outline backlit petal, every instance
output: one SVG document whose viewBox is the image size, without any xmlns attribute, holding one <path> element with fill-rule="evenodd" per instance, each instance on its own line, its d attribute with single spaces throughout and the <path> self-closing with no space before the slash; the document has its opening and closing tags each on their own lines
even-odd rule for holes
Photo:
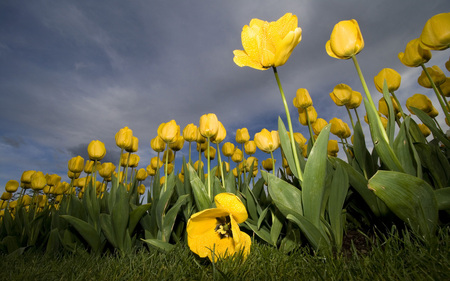
<svg viewBox="0 0 450 281">
<path fill-rule="evenodd" d="M 231 193 L 221 193 L 217 195 L 216 195 L 214 199 L 216 204 L 216 207 L 225 211 L 229 213 L 230 214 L 232 214 L 237 223 L 241 223 L 245 221 L 248 217 L 248 215 L 247 211 L 245 207 L 239 198 L 235 195 Z"/>
</svg>

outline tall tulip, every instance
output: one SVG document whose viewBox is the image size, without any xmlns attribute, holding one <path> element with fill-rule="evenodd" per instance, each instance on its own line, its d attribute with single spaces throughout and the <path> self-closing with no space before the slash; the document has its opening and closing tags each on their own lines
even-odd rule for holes
<svg viewBox="0 0 450 281">
<path fill-rule="evenodd" d="M 450 13 L 440 13 L 430 18 L 426 23 L 422 31 L 420 38 L 420 43 L 421 47 L 425 49 L 438 50 L 442 50 L 446 49 L 450 47 Z"/>
<path fill-rule="evenodd" d="M 99 160 L 103 159 L 106 153 L 105 144 L 98 140 L 94 140 L 90 142 L 87 149 L 90 159 L 95 160 Z"/>
<path fill-rule="evenodd" d="M 329 56 L 340 59 L 348 59 L 357 54 L 364 48 L 364 41 L 357 21 L 353 19 L 339 22 L 334 27 L 330 37 L 326 44 L 326 51 Z"/>
<path fill-rule="evenodd" d="M 116 133 L 115 138 L 116 144 L 119 148 L 124 149 L 131 146 L 133 141 L 132 138 L 133 134 L 132 130 L 127 127 L 125 127 L 121 129 Z"/>
<path fill-rule="evenodd" d="M 157 131 L 158 132 L 158 136 L 165 142 L 169 144 L 175 142 L 180 134 L 180 128 L 177 124 L 175 120 L 168 121 L 170 122 L 160 124 Z"/>
<path fill-rule="evenodd" d="M 377 90 L 381 93 L 383 93 L 383 89 L 384 81 L 386 80 L 388 91 L 391 93 L 395 91 L 400 87 L 401 81 L 401 76 L 398 72 L 393 69 L 389 68 L 383 68 L 374 78 L 374 83 Z"/>
<path fill-rule="evenodd" d="M 400 52 L 398 55 L 399 60 L 406 66 L 411 67 L 416 67 L 427 62 L 431 59 L 432 55 L 430 50 L 423 49 L 420 44 L 420 42 L 419 37 L 408 42 L 407 44 L 404 52 Z"/>
</svg>

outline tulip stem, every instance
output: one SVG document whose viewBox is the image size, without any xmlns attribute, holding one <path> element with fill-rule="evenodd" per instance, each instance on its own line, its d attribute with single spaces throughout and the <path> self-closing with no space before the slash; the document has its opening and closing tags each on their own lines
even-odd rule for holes
<svg viewBox="0 0 450 281">
<path fill-rule="evenodd" d="M 167 147 L 167 153 L 165 155 L 166 156 L 165 159 L 165 163 L 164 172 L 165 176 L 164 181 L 164 192 L 166 192 L 167 188 L 167 180 L 168 182 L 167 177 L 168 166 L 169 152 L 169 147 Z M 164 153 L 163 156 L 164 157 Z"/>
<path fill-rule="evenodd" d="M 371 107 L 374 112 L 378 112 L 369 91 L 363 75 L 355 55 L 351 55 L 353 56 L 351 57 L 353 61 L 359 77 L 363 87 L 364 91 L 369 102 L 369 106 Z M 378 128 L 383 128 L 383 127 L 380 116 L 377 114 L 375 114 L 376 118 L 374 121 L 378 123 Z M 389 143 L 389 138 L 388 140 L 387 134 L 385 130 L 380 130 L 381 136 L 385 139 L 386 143 Z"/>
<path fill-rule="evenodd" d="M 423 69 L 424 72 L 428 78 L 435 93 L 447 119 L 450 123 L 450 118 L 449 113 L 447 107 L 444 102 L 433 80 L 423 62 L 421 65 Z"/>
<path fill-rule="evenodd" d="M 277 71 L 276 67 L 273 67 L 274 74 L 277 82 L 282 99 L 284 106 L 288 123 L 288 127 L 290 132 L 289 137 L 290 135 L 290 139 L 292 151 L 294 157 L 295 167 L 297 171 L 299 178 L 301 182 L 303 181 L 303 177 L 297 153 L 297 151 L 294 139 L 292 124 L 288 107 L 284 93 Z"/>
<path fill-rule="evenodd" d="M 359 116 L 357 112 L 357 110 L 358 109 L 354 108 L 355 114 L 359 123 L 361 124 L 361 122 Z"/>
<path fill-rule="evenodd" d="M 441 88 L 440 85 L 436 85 L 437 88 L 443 100 L 446 101 L 445 97 Z M 447 110 L 449 110 L 450 112 L 450 105 L 447 101 L 446 106 L 447 106 Z"/>
<path fill-rule="evenodd" d="M 222 186 L 225 190 L 225 183 L 223 171 L 223 165 L 221 159 L 219 143 L 215 144 L 217 145 L 217 149 L 218 157 L 219 166 L 222 182 Z"/>
<path fill-rule="evenodd" d="M 210 165 L 210 137 L 207 137 L 207 170 L 208 174 L 207 175 L 208 191 L 208 195 L 210 199 L 212 199 L 211 190 L 211 182 Z"/>
<path fill-rule="evenodd" d="M 311 125 L 311 120 L 310 122 L 308 111 L 305 109 L 306 116 L 308 128 L 309 129 L 310 137 L 312 144 L 313 146 L 315 142 L 315 141 Z"/>
<path fill-rule="evenodd" d="M 400 103 L 395 94 L 393 90 L 391 93 L 390 91 L 390 93 L 394 99 L 398 106 L 402 118 L 405 118 L 406 115 L 404 113 Z"/>
<path fill-rule="evenodd" d="M 350 110 L 347 106 L 345 106 L 347 110 L 351 123 L 353 128 L 354 128 L 354 123 Z"/>
<path fill-rule="evenodd" d="M 272 170 L 274 177 L 275 175 L 275 162 L 273 154 L 273 151 L 270 151 L 272 164 Z"/>
</svg>

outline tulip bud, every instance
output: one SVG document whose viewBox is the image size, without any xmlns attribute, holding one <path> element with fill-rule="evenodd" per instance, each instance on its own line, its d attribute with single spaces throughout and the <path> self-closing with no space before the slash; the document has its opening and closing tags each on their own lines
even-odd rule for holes
<svg viewBox="0 0 450 281">
<path fill-rule="evenodd" d="M 183 135 L 184 139 L 188 142 L 193 142 L 197 140 L 197 132 L 198 128 L 194 124 L 190 123 L 192 124 L 188 124 L 183 130 Z"/>
<path fill-rule="evenodd" d="M 378 111 L 385 116 L 388 117 L 389 113 L 388 106 L 383 96 L 382 98 L 380 98 L 378 105 Z M 399 108 L 397 103 L 393 97 L 391 97 L 391 101 L 394 108 L 393 108 L 395 116 L 399 111 Z"/>
<path fill-rule="evenodd" d="M 217 133 L 211 140 L 211 142 L 216 143 L 221 143 L 226 137 L 226 130 L 222 123 L 219 121 L 218 120 L 219 126 L 219 128 Z"/>
<path fill-rule="evenodd" d="M 314 134 L 319 135 L 320 133 L 326 125 L 328 125 L 327 121 L 322 118 L 318 118 L 312 125 L 312 127 Z"/>
<path fill-rule="evenodd" d="M 204 165 L 202 161 L 198 161 L 198 159 L 194 164 L 194 168 L 197 172 L 199 168 L 201 170 L 202 170 L 204 166 Z"/>
<path fill-rule="evenodd" d="M 273 166 L 273 162 L 271 158 L 269 158 L 267 159 L 262 161 L 262 166 L 265 170 L 270 172 L 271 171 L 272 171 L 274 167 Z"/>
<path fill-rule="evenodd" d="M 262 129 L 260 132 L 255 134 L 254 139 L 256 146 L 262 151 L 268 153 L 275 151 L 279 146 L 279 136 L 278 131 L 270 131 L 270 132 L 266 129 Z"/>
<path fill-rule="evenodd" d="M 388 89 L 388 92 L 393 92 L 397 90 L 400 86 L 401 80 L 401 76 L 398 72 L 393 69 L 389 68 L 383 68 L 374 78 L 374 83 L 377 90 L 381 93 L 383 93 L 383 89 L 384 81 L 386 80 L 387 85 Z"/>
<path fill-rule="evenodd" d="M 126 149 L 127 147 L 131 147 L 133 143 L 132 136 L 133 138 L 133 134 L 132 130 L 127 127 L 124 127 L 117 132 L 115 136 L 116 145 L 122 149 Z"/>
<path fill-rule="evenodd" d="M 185 141 L 183 136 L 181 134 L 174 143 L 170 143 L 169 146 L 170 149 L 174 151 L 179 151 L 183 148 L 184 144 L 184 140 Z"/>
<path fill-rule="evenodd" d="M 234 151 L 234 152 L 231 158 L 233 162 L 238 163 L 242 161 L 243 159 L 243 152 L 238 148 L 237 147 Z"/>
<path fill-rule="evenodd" d="M 203 152 L 207 149 L 208 143 L 204 142 L 205 143 L 197 143 L 196 150 L 197 148 L 197 151 Z"/>
<path fill-rule="evenodd" d="M 339 137 L 345 135 L 346 131 L 345 125 L 343 121 L 341 119 L 337 118 L 334 118 L 330 120 L 331 127 L 330 130 L 331 133 Z"/>
<path fill-rule="evenodd" d="M 148 176 L 147 171 L 143 168 L 141 168 L 141 170 L 140 168 L 136 174 L 136 177 L 137 181 L 144 181 L 147 177 Z"/>
<path fill-rule="evenodd" d="M 170 149 L 166 150 L 165 149 L 162 160 L 165 164 L 166 162 L 166 160 L 170 163 L 174 161 L 174 154 L 172 150 Z"/>
<path fill-rule="evenodd" d="M 147 172 L 149 176 L 153 176 L 156 175 L 156 170 L 152 168 L 152 165 L 151 164 L 146 167 L 146 172 Z"/>
<path fill-rule="evenodd" d="M 83 171 L 84 167 L 84 158 L 80 156 L 78 156 L 71 158 L 68 162 L 68 170 L 74 173 L 79 173 Z"/>
<path fill-rule="evenodd" d="M 328 155 L 333 157 L 337 157 L 337 155 L 339 151 L 338 143 L 337 140 L 329 140 L 328 143 L 327 147 L 327 151 Z"/>
<path fill-rule="evenodd" d="M 420 38 L 420 43 L 421 47 L 425 49 L 438 50 L 442 50 L 446 49 L 450 47 L 450 13 L 440 13 L 430 18 L 426 23 L 422 31 Z"/>
<path fill-rule="evenodd" d="M 51 174 L 53 175 L 49 175 L 47 179 L 47 184 L 51 186 L 56 186 L 60 183 L 61 179 L 61 177 L 56 174 Z"/>
<path fill-rule="evenodd" d="M 296 142 L 300 145 L 298 146 L 303 146 L 307 141 L 307 140 L 302 134 L 298 132 L 294 132 L 294 138 L 295 142 Z M 280 141 L 278 145 L 279 147 L 280 145 Z M 315 123 L 314 121 L 313 125 Z M 289 131 L 288 134 L 289 136 Z"/>
<path fill-rule="evenodd" d="M 352 95 L 353 91 L 351 87 L 345 84 L 339 84 L 334 87 L 333 92 L 330 93 L 330 96 L 333 101 L 337 106 L 341 106 L 345 105 L 350 102 Z"/>
<path fill-rule="evenodd" d="M 439 115 L 439 113 L 435 107 L 433 106 L 431 111 L 427 113 L 429 117 L 430 116 L 432 118 L 434 118 Z"/>
<path fill-rule="evenodd" d="M 307 89 L 301 88 L 299 89 L 298 89 L 296 93 L 296 97 L 294 98 L 293 103 L 296 108 L 308 108 L 308 107 L 313 105 L 313 102 L 311 98 Z"/>
<path fill-rule="evenodd" d="M 152 149 L 156 152 L 161 152 L 165 150 L 165 146 L 166 146 L 165 142 L 158 136 L 156 136 L 156 137 L 152 139 L 150 144 Z"/>
<path fill-rule="evenodd" d="M 212 113 L 208 113 L 210 114 L 205 114 L 201 116 L 199 123 L 199 130 L 202 136 L 206 137 L 204 138 L 209 138 L 214 137 L 217 133 L 219 128 L 218 119 L 216 115 Z"/>
<path fill-rule="evenodd" d="M 350 100 L 346 105 L 347 108 L 350 109 L 358 108 L 360 105 L 362 101 L 362 97 L 361 93 L 356 91 L 352 91 L 351 99 Z"/>
<path fill-rule="evenodd" d="M 93 173 L 94 169 L 94 163 L 95 163 L 94 161 L 86 160 L 86 163 L 84 167 L 84 172 L 88 174 L 89 174 Z"/>
<path fill-rule="evenodd" d="M 16 192 L 19 186 L 19 185 L 18 181 L 14 180 L 10 180 L 6 183 L 5 188 L 5 190 L 10 193 L 12 193 Z"/>
<path fill-rule="evenodd" d="M 140 160 L 140 156 L 136 154 L 131 154 L 130 157 L 128 165 L 129 167 L 134 168 L 138 166 Z"/>
<path fill-rule="evenodd" d="M 214 147 L 210 146 L 209 145 L 209 149 L 210 157 L 209 155 L 210 160 L 214 160 L 215 159 L 216 149 Z M 206 158 L 208 157 L 207 152 L 209 151 L 205 150 L 204 153 L 204 154 Z"/>
<path fill-rule="evenodd" d="M 31 182 L 31 176 L 37 171 L 31 170 L 27 170 L 29 171 L 24 171 L 21 177 L 21 183 L 28 184 Z"/>
<path fill-rule="evenodd" d="M 411 67 L 416 67 L 427 62 L 431 59 L 432 55 L 430 51 L 428 50 L 423 49 L 420 45 L 420 39 L 416 38 L 407 43 L 404 54 L 403 52 L 402 52 L 398 54 L 398 57 L 401 62 L 406 66 Z"/>
<path fill-rule="evenodd" d="M 434 66 L 426 68 L 433 81 L 436 86 L 440 86 L 442 84 L 446 81 L 446 77 L 443 71 L 436 65 L 434 65 Z M 431 83 L 426 74 L 424 70 L 422 70 L 422 72 L 418 79 L 418 84 L 426 88 L 432 88 L 432 87 Z"/>
<path fill-rule="evenodd" d="M 12 197 L 12 193 L 6 192 L 7 191 L 3 192 L 0 198 L 2 200 L 7 201 L 11 199 Z"/>
<path fill-rule="evenodd" d="M 431 133 L 430 129 L 424 124 L 418 124 L 418 126 L 420 130 L 425 138 L 429 136 Z"/>
<path fill-rule="evenodd" d="M 308 125 L 308 122 L 307 115 L 308 117 L 311 125 L 312 124 L 317 120 L 317 113 L 314 107 L 312 106 L 309 107 L 305 109 L 301 108 L 298 108 L 299 118 L 299 122 L 303 125 L 305 126 Z"/>
<path fill-rule="evenodd" d="M 249 141 L 245 143 L 244 146 L 245 153 L 248 155 L 253 155 L 256 151 L 256 146 L 255 141 Z"/>
<path fill-rule="evenodd" d="M 38 171 L 31 176 L 31 188 L 36 191 L 38 190 L 42 190 L 47 184 L 47 181 L 43 173 L 39 171 Z"/>
<path fill-rule="evenodd" d="M 250 140 L 250 138 L 249 133 L 247 128 L 243 128 L 241 129 L 237 129 L 236 136 L 236 142 L 241 144 L 245 143 Z"/>
<path fill-rule="evenodd" d="M 334 27 L 330 37 L 326 44 L 326 51 L 329 56 L 340 59 L 348 59 L 357 54 L 364 48 L 364 41 L 357 21 L 353 19 L 339 22 Z"/>
<path fill-rule="evenodd" d="M 175 120 L 172 120 L 166 123 L 163 123 L 159 126 L 157 131 L 159 136 L 163 141 L 167 143 L 171 143 L 175 142 L 180 134 L 180 127 L 177 125 Z"/>
<path fill-rule="evenodd" d="M 111 178 L 113 173 L 115 169 L 116 168 L 114 164 L 110 162 L 104 162 L 106 163 L 102 163 L 101 166 L 98 171 L 99 175 L 105 179 L 107 179 Z"/>
<path fill-rule="evenodd" d="M 137 137 L 133 136 L 132 137 L 132 141 L 130 146 L 125 147 L 125 150 L 128 152 L 136 152 L 138 151 L 138 147 L 139 141 Z"/>
<path fill-rule="evenodd" d="M 419 109 L 427 113 L 431 112 L 433 110 L 433 106 L 431 101 L 427 96 L 420 94 L 414 94 L 414 95 L 408 98 L 406 102 L 406 105 L 409 111 L 413 114 L 414 114 L 410 109 L 410 107 L 414 107 Z"/>
<path fill-rule="evenodd" d="M 446 79 L 444 83 L 440 85 L 440 87 L 442 94 L 446 97 L 450 97 L 450 77 L 446 77 Z"/>
<path fill-rule="evenodd" d="M 227 142 L 223 144 L 222 149 L 222 153 L 223 153 L 225 157 L 231 157 L 233 154 L 235 149 L 235 145 L 234 144 L 230 142 Z"/>
<path fill-rule="evenodd" d="M 103 159 L 106 153 L 105 145 L 100 141 L 98 140 L 94 140 L 92 141 L 91 141 L 87 148 L 88 154 L 91 160 L 99 160 Z"/>
<path fill-rule="evenodd" d="M 142 184 L 138 186 L 137 191 L 140 195 L 143 195 L 145 192 L 146 188 L 144 184 Z"/>
</svg>

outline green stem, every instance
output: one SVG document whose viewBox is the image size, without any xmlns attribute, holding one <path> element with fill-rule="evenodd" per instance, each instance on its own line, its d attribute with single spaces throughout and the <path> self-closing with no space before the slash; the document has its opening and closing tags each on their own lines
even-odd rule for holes
<svg viewBox="0 0 450 281">
<path fill-rule="evenodd" d="M 394 99 L 397 104 L 402 117 L 403 118 L 407 115 L 405 114 L 404 114 L 403 110 L 399 101 L 396 96 L 394 92 L 393 91 L 391 92 L 390 93 Z"/>
<path fill-rule="evenodd" d="M 244 143 L 241 144 L 242 151 L 242 155 L 243 155 L 241 163 L 242 163 L 243 169 L 243 179 L 244 177 L 243 181 L 246 182 L 246 176 L 245 172 L 246 173 L 245 169 L 246 165 L 245 160 L 245 152 Z"/>
<path fill-rule="evenodd" d="M 192 142 L 189 142 L 189 162 L 192 166 L 191 157 L 191 146 Z"/>
<path fill-rule="evenodd" d="M 427 69 L 424 64 L 425 63 L 421 63 L 422 68 L 424 72 L 428 78 L 435 93 L 447 119 L 448 120 L 450 121 L 450 116 L 447 107 L 444 102 L 436 86 Z"/>
<path fill-rule="evenodd" d="M 345 106 L 347 110 L 349 116 L 352 126 L 352 128 L 354 128 L 354 124 L 352 116 L 350 110 L 347 106 Z"/>
<path fill-rule="evenodd" d="M 120 178 L 120 168 L 121 160 L 123 152 L 124 149 L 122 147 L 121 149 L 119 161 L 117 175 L 118 179 L 117 179 L 115 188 L 117 188 L 119 184 Z"/>
<path fill-rule="evenodd" d="M 294 158 L 295 166 L 296 169 L 298 173 L 299 179 L 302 183 L 303 177 L 302 172 L 300 168 L 300 165 L 297 153 L 293 132 L 292 124 L 288 107 L 284 93 L 277 71 L 276 67 L 273 67 L 274 74 L 277 82 L 282 99 L 285 110 L 288 123 L 288 127 L 290 132 L 290 138 L 291 146 Z"/>
<path fill-rule="evenodd" d="M 442 90 L 440 86 L 441 85 L 436 85 L 437 88 L 442 98 L 446 104 L 448 110 L 450 111 L 450 104 L 447 102 Z"/>
<path fill-rule="evenodd" d="M 210 137 L 207 137 L 207 177 L 208 191 L 208 195 L 211 200 L 212 198 L 211 182 L 210 165 Z"/>
<path fill-rule="evenodd" d="M 315 142 L 314 135 L 312 129 L 311 123 L 309 117 L 309 115 L 306 108 L 305 110 L 306 115 L 308 130 L 309 128 L 310 138 L 313 146 Z M 292 134 L 294 133 L 291 130 Z"/>
<path fill-rule="evenodd" d="M 274 158 L 273 153 L 274 152 L 270 151 L 272 162 L 272 167 L 273 175 L 275 175 L 275 162 Z"/>
<path fill-rule="evenodd" d="M 169 148 L 167 148 L 167 150 L 165 162 L 164 172 L 165 176 L 164 181 L 164 193 L 167 189 L 167 176 L 168 164 L 168 160 L 169 156 L 168 158 L 169 151 L 168 153 Z M 164 153 L 163 156 L 164 158 Z"/>
<path fill-rule="evenodd" d="M 354 108 L 355 114 L 359 123 L 361 124 L 361 122 L 359 116 L 357 112 L 357 108 Z"/>
<path fill-rule="evenodd" d="M 222 182 L 222 187 L 225 188 L 225 183 L 223 171 L 223 163 L 222 165 L 220 150 L 219 143 L 215 144 L 217 145 L 217 150 L 218 156 L 219 166 Z"/>
</svg>

